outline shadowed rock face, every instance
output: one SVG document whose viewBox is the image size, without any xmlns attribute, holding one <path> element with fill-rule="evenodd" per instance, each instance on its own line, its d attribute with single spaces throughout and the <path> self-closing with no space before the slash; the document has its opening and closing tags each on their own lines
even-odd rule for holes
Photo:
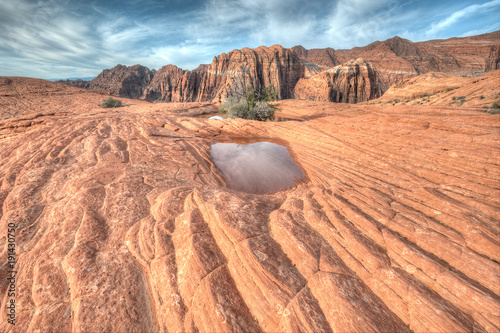
<svg viewBox="0 0 500 333">
<path fill-rule="evenodd" d="M 104 96 L 74 87 L 34 79 L 0 78 L 0 111 L 16 115 L 0 121 L 0 302 L 3 309 L 9 300 L 7 278 L 8 223 L 16 224 L 16 326 L 8 325 L 4 309 L 0 314 L 0 332 L 164 332 L 437 332 L 499 332 L 499 200 L 499 115 L 489 115 L 475 108 L 442 106 L 396 106 L 352 105 L 294 100 L 281 101 L 280 110 L 305 121 L 261 122 L 241 120 L 212 120 L 186 116 L 188 104 L 153 104 L 141 101 L 119 109 L 102 109 L 97 106 Z M 286 143 L 308 180 L 275 194 L 257 195 L 228 189 L 210 155 L 211 144 L 242 138 Z"/>
<path fill-rule="evenodd" d="M 266 142 L 253 143 L 254 144 L 219 143 L 212 145 L 210 153 L 217 167 L 221 170 L 225 177 L 229 187 L 239 191 L 257 194 L 271 193 L 284 189 L 293 185 L 296 180 L 302 178 L 303 174 L 300 169 L 291 158 L 286 147 L 277 144 Z"/>
</svg>

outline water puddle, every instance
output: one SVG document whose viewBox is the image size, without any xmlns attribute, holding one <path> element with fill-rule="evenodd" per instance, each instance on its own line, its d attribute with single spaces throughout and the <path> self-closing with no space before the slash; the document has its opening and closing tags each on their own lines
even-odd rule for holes
<svg viewBox="0 0 500 333">
<path fill-rule="evenodd" d="M 215 164 L 222 172 L 225 177 L 228 187 L 240 191 L 257 194 L 272 193 L 293 186 L 296 181 L 303 177 L 303 173 L 290 156 L 287 147 L 278 144 L 267 142 L 259 142 L 249 144 L 227 143 L 216 143 L 211 146 L 211 155 Z"/>
</svg>

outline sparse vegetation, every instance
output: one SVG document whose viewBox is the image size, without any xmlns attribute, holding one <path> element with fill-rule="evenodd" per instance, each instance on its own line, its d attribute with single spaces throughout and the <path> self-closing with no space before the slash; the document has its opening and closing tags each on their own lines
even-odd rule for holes
<svg viewBox="0 0 500 333">
<path fill-rule="evenodd" d="M 446 87 L 446 92 L 448 92 L 456 89 L 459 87 L 448 87 L 447 89 Z"/>
<path fill-rule="evenodd" d="M 484 110 L 484 112 L 486 112 L 490 114 L 500 114 L 500 101 L 497 101 L 492 104 L 491 108 L 487 106 L 483 106 Z"/>
<path fill-rule="evenodd" d="M 486 97 L 483 95 L 482 95 L 478 97 L 480 98 L 478 99 L 482 100 Z"/>
<path fill-rule="evenodd" d="M 221 113 L 225 114 L 229 118 L 241 118 L 261 121 L 274 120 L 275 106 L 268 103 L 269 102 L 277 99 L 277 94 L 274 87 L 265 87 L 255 88 L 252 82 L 247 82 L 247 77 L 248 71 L 245 67 L 241 67 L 241 76 L 234 81 L 234 86 L 231 88 L 230 95 L 220 109 Z"/>
<path fill-rule="evenodd" d="M 102 104 L 99 105 L 103 108 L 113 108 L 120 107 L 124 106 L 120 100 L 112 98 L 113 97 L 108 97 L 107 99 L 103 100 Z"/>
</svg>

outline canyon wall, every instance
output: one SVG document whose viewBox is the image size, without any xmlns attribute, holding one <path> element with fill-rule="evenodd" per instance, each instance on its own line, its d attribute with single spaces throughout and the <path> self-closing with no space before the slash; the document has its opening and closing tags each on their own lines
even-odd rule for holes
<svg viewBox="0 0 500 333">
<path fill-rule="evenodd" d="M 395 37 L 382 42 L 378 41 L 364 47 L 358 47 L 347 50 L 335 50 L 331 48 L 308 50 L 299 45 L 289 49 L 276 44 L 270 47 L 261 46 L 255 49 L 245 48 L 216 56 L 210 65 L 202 65 L 193 71 L 183 70 L 173 65 L 167 65 L 157 71 L 138 65 L 129 67 L 121 65 L 105 70 L 97 77 L 86 85 L 88 89 L 127 98 L 144 99 L 150 101 L 179 102 L 207 101 L 222 102 L 244 83 L 258 88 L 274 86 L 280 99 L 294 98 L 354 103 L 380 97 L 391 85 L 421 74 L 432 72 L 442 72 L 460 76 L 475 76 L 500 68 L 500 30 L 487 34 L 462 38 L 455 38 L 414 43 L 406 39 Z M 355 65 L 359 58 L 363 59 L 362 64 Z"/>
</svg>

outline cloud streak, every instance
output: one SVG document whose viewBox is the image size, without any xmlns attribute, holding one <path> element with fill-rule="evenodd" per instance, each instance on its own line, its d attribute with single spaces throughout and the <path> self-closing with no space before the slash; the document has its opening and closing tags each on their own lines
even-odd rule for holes
<svg viewBox="0 0 500 333">
<path fill-rule="evenodd" d="M 82 2 L 74 0 L 0 0 L 0 75 L 55 78 L 96 76 L 103 68 L 110 68 L 118 64 L 133 65 L 138 63 L 156 69 L 168 64 L 174 64 L 185 69 L 193 69 L 202 63 L 210 63 L 213 56 L 238 48 L 277 44 L 289 47 L 301 44 L 307 48 L 329 47 L 346 48 L 366 45 L 376 40 L 383 40 L 398 35 L 416 41 L 434 38 L 445 38 L 500 29 L 495 13 L 500 10 L 500 0 L 455 2 L 450 0 L 439 2 L 432 1 L 374 0 L 313 0 L 305 2 L 300 0 L 202 0 L 169 1 L 150 0 L 143 2 L 114 0 Z"/>
<path fill-rule="evenodd" d="M 474 4 L 466 7 L 453 13 L 444 19 L 434 24 L 432 24 L 430 29 L 428 30 L 427 35 L 434 36 L 441 31 L 459 23 L 462 20 L 468 16 L 470 16 L 479 12 L 482 13 L 493 9 L 498 15 L 500 12 L 500 0 L 495 0 L 480 4 Z"/>
</svg>

